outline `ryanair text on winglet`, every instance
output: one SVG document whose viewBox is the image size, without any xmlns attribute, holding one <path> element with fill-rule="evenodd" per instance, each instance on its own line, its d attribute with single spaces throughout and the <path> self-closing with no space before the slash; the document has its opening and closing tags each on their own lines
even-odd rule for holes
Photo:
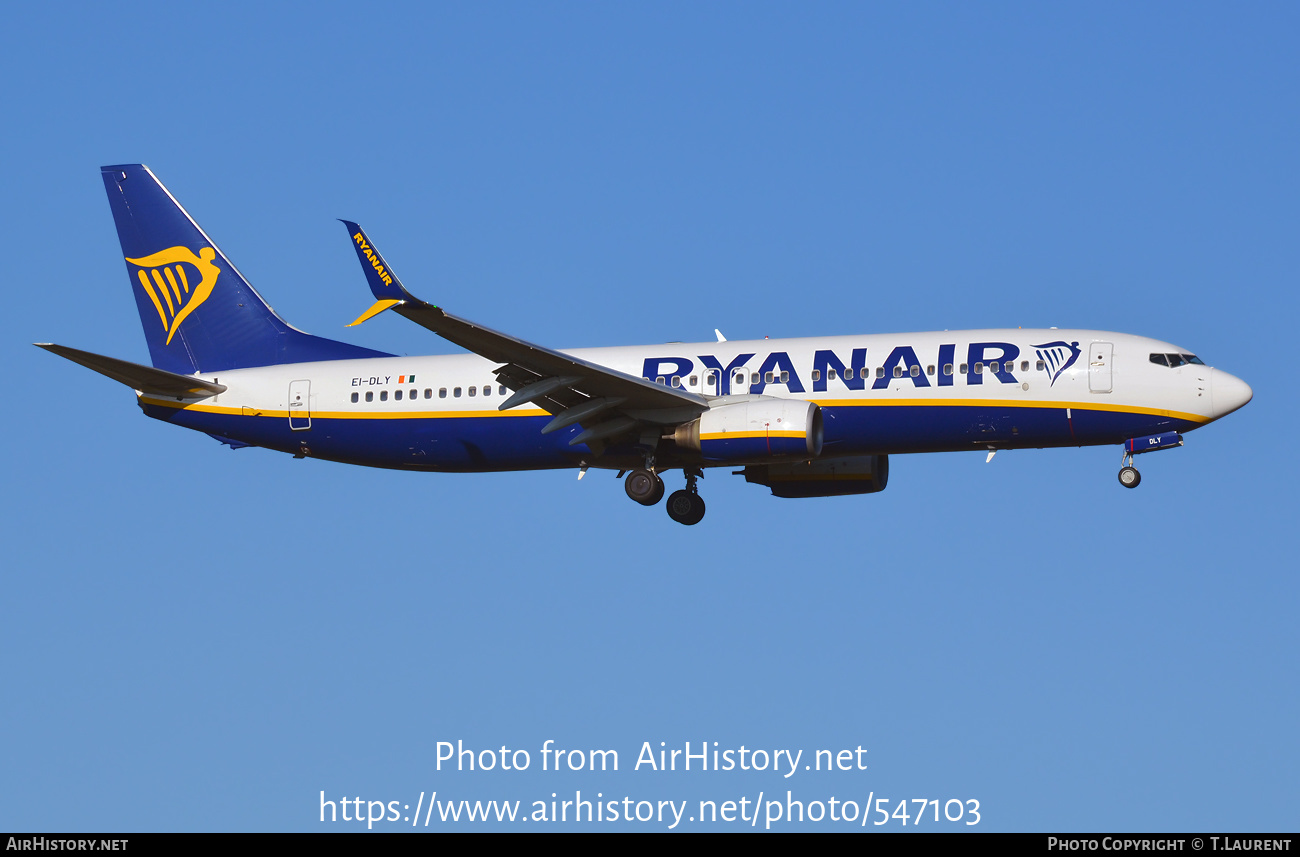
<svg viewBox="0 0 1300 857">
<path fill-rule="evenodd" d="M 362 233 L 358 232 L 352 236 L 361 251 L 367 258 L 378 275 L 386 285 L 392 285 L 392 278 L 380 261 L 379 257 L 372 249 L 364 237 Z"/>
</svg>

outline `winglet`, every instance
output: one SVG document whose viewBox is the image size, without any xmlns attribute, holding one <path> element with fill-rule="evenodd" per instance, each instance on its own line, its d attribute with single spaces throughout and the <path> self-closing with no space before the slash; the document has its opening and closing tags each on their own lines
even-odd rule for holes
<svg viewBox="0 0 1300 857">
<path fill-rule="evenodd" d="M 369 319 L 389 308 L 396 305 L 404 303 L 404 301 L 392 299 L 380 299 L 353 322 L 348 325 L 349 327 L 359 325 Z"/>
<path fill-rule="evenodd" d="M 350 221 L 341 220 L 347 229 L 374 297 L 379 301 L 390 301 L 395 302 L 413 298 L 400 281 L 358 224 Z"/>
</svg>

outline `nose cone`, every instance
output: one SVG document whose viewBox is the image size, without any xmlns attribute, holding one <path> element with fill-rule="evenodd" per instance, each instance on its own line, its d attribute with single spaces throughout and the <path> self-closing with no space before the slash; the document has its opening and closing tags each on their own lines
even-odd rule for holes
<svg viewBox="0 0 1300 857">
<path fill-rule="evenodd" d="M 1212 371 L 1211 386 L 1212 406 L 1214 418 L 1220 418 L 1242 407 L 1252 399 L 1253 392 L 1250 386 L 1240 379 L 1223 371 L 1216 369 Z"/>
</svg>

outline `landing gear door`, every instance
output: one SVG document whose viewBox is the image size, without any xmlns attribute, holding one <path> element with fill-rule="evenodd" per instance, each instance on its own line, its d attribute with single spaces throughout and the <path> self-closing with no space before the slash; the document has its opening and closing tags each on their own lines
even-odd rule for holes
<svg viewBox="0 0 1300 857">
<path fill-rule="evenodd" d="M 310 380 L 297 380 L 290 383 L 288 409 L 290 429 L 296 431 L 309 430 L 311 426 L 310 407 Z"/>
<path fill-rule="evenodd" d="M 1108 393 L 1112 391 L 1113 342 L 1093 342 L 1089 347 L 1089 388 L 1092 393 Z"/>
</svg>

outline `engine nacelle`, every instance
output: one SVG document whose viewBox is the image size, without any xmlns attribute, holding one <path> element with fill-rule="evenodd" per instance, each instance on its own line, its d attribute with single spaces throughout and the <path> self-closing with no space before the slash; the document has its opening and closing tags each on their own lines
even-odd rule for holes
<svg viewBox="0 0 1300 857">
<path fill-rule="evenodd" d="M 694 421 L 677 427 L 673 439 L 678 446 L 700 452 L 706 460 L 721 462 L 739 462 L 783 458 L 813 458 L 821 452 L 823 441 L 823 427 L 820 407 L 810 402 L 772 397 L 754 396 L 746 400 L 713 407 Z"/>
<path fill-rule="evenodd" d="M 888 483 L 889 465 L 887 455 L 871 455 L 806 462 L 779 463 L 747 466 L 744 470 L 746 481 L 770 487 L 774 496 L 785 498 L 823 497 L 875 493 L 884 490 Z"/>
</svg>

